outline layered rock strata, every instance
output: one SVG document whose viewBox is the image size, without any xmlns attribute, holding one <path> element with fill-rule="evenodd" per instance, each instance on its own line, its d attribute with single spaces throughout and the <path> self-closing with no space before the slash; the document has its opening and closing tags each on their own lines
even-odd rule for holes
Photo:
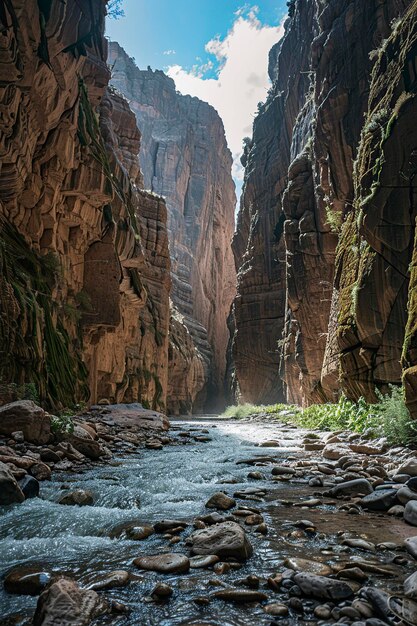
<svg viewBox="0 0 417 626">
<path fill-rule="evenodd" d="M 141 164 L 146 188 L 165 197 L 167 202 L 173 285 L 172 290 L 173 307 L 171 318 L 170 379 L 169 409 L 175 413 L 199 409 L 207 400 L 211 403 L 222 396 L 226 364 L 226 351 L 228 340 L 227 318 L 235 291 L 235 272 L 230 243 L 233 234 L 235 197 L 231 171 L 232 159 L 226 143 L 222 122 L 214 109 L 198 99 L 178 94 L 173 81 L 160 71 L 141 71 L 116 42 L 109 44 L 109 62 L 112 72 L 112 84 L 125 95 L 136 116 L 142 135 Z M 188 380 L 180 379 L 180 371 L 190 371 Z"/>
<path fill-rule="evenodd" d="M 104 34 L 105 1 L 95 0 L 85 5 L 74 0 L 52 3 L 14 0 L 4 6 L 0 15 L 0 99 L 1 103 L 0 140 L 1 161 L 0 178 L 1 228 L 0 236 L 1 292 L 0 348 L 2 357 L 2 383 L 34 384 L 42 400 L 58 408 L 82 400 L 141 401 L 146 405 L 163 409 L 166 405 L 168 348 L 170 269 L 164 200 L 142 190 L 138 157 L 140 138 L 134 116 L 123 99 L 107 89 L 109 79 Z"/>
<path fill-rule="evenodd" d="M 307 1 L 292 0 L 289 4 L 289 17 L 284 38 L 271 51 L 269 65 L 272 88 L 254 123 L 253 138 L 244 151 L 245 183 L 234 246 L 238 271 L 238 294 L 234 305 L 236 330 L 233 345 L 236 376 L 241 398 L 253 401 L 286 400 L 303 404 L 334 399 L 342 388 L 350 397 L 374 399 L 374 387 L 386 388 L 387 383 L 401 383 L 401 359 L 409 300 L 408 338 L 413 336 L 413 291 L 410 296 L 408 266 L 412 258 L 414 231 L 413 196 L 413 132 L 411 117 L 415 114 L 415 3 L 408 0 L 382 2 L 353 0 Z M 413 387 L 413 358 L 408 339 L 403 354 L 407 385 Z"/>
</svg>

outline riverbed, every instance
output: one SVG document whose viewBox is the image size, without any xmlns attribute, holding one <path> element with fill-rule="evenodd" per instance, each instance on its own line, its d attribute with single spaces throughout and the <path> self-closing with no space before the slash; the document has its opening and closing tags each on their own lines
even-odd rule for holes
<svg viewBox="0 0 417 626">
<path fill-rule="evenodd" d="M 271 616 L 265 614 L 261 605 L 234 606 L 215 599 L 206 606 L 196 605 L 195 598 L 209 598 L 213 592 L 226 586 L 237 585 L 250 574 L 264 580 L 282 569 L 286 557 L 301 557 L 331 564 L 347 558 L 356 558 L 358 551 L 349 553 L 337 543 L 337 533 L 342 531 L 365 536 L 371 541 L 401 543 L 408 530 L 399 520 L 384 518 L 383 528 L 377 523 L 378 515 L 369 514 L 355 518 L 326 504 L 308 510 L 297 508 L 284 501 L 307 492 L 303 481 L 272 481 L 269 466 L 255 468 L 265 476 L 255 481 L 247 477 L 253 467 L 238 462 L 259 455 L 273 456 L 277 463 L 302 458 L 301 441 L 306 431 L 275 424 L 227 421 L 210 417 L 171 422 L 178 445 L 166 446 L 161 450 L 134 450 L 128 446 L 108 464 L 77 474 L 54 473 L 52 480 L 42 484 L 41 497 L 27 500 L 23 504 L 1 508 L 0 553 L 0 571 L 2 576 L 13 567 L 24 564 L 41 564 L 46 570 L 68 574 L 85 586 L 96 580 L 104 573 L 122 569 L 131 572 L 132 580 L 126 587 L 105 592 L 106 596 L 129 607 L 129 615 L 102 617 L 94 623 L 101 624 L 174 626 L 184 624 L 200 624 L 230 626 L 251 626 L 255 624 L 271 624 Z M 265 489 L 267 496 L 245 501 L 248 506 L 259 508 L 269 529 L 266 537 L 248 530 L 255 554 L 241 568 L 219 575 L 207 569 L 195 569 L 184 575 L 165 575 L 138 570 L 131 562 L 139 556 L 164 552 L 188 553 L 184 541 L 193 529 L 189 527 L 181 536 L 181 541 L 173 546 L 159 533 L 143 541 L 134 541 L 124 538 L 110 538 L 111 529 L 123 522 L 136 521 L 141 524 L 152 524 L 163 519 L 179 519 L 191 523 L 195 517 L 207 513 L 205 503 L 215 491 L 226 491 L 229 495 L 252 486 Z M 37 597 L 8 594 L 0 587 L 1 624 L 29 624 L 36 606 Z M 57 501 L 67 489 L 91 489 L 95 499 L 93 506 L 61 506 Z M 172 586 L 174 593 L 168 602 L 155 602 L 150 596 L 155 583 L 162 580 Z M 311 520 L 318 532 L 309 534 L 295 532 L 299 518 Z M 278 448 L 259 448 L 260 443 L 272 439 L 279 439 Z M 381 563 L 392 561 L 394 553 L 387 549 L 379 559 Z M 295 613 L 289 617 L 289 624 L 306 623 Z M 205 431 L 206 442 L 194 441 L 192 437 Z M 410 571 L 406 564 L 399 572 L 399 581 Z"/>
</svg>

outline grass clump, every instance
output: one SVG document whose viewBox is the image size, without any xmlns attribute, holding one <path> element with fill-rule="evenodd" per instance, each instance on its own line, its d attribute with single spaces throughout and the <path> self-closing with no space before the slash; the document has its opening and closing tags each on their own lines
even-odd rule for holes
<svg viewBox="0 0 417 626">
<path fill-rule="evenodd" d="M 221 417 L 232 419 L 241 419 L 263 414 L 272 415 L 281 421 L 295 424 L 303 428 L 321 430 L 348 430 L 363 434 L 370 438 L 385 437 L 390 445 L 417 445 L 417 422 L 412 419 L 405 402 L 404 391 L 400 386 L 390 385 L 386 395 L 377 390 L 378 403 L 369 403 L 362 397 L 356 402 L 348 399 L 343 393 L 337 403 L 315 404 L 303 410 L 297 406 L 281 404 L 269 405 L 260 405 L 246 404 L 228 407 Z"/>
<path fill-rule="evenodd" d="M 271 415 L 290 410 L 299 411 L 298 407 L 296 407 L 280 403 L 271 405 L 256 405 L 248 403 L 240 405 L 234 405 L 227 407 L 221 417 L 232 419 L 244 419 L 253 416 L 265 414 Z"/>
</svg>

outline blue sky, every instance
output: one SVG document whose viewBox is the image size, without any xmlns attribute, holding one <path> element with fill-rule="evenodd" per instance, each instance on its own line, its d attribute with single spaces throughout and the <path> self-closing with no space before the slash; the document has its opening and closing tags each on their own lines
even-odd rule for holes
<svg viewBox="0 0 417 626">
<path fill-rule="evenodd" d="M 118 20 L 108 20 L 107 33 L 111 38 L 119 42 L 136 61 L 139 67 L 146 68 L 148 64 L 154 69 L 163 69 L 174 62 L 189 70 L 201 59 L 203 64 L 210 58 L 204 49 L 205 44 L 217 35 L 224 37 L 232 26 L 236 17 L 235 12 L 244 7 L 246 3 L 238 0 L 123 0 L 125 17 Z M 278 25 L 286 11 L 286 0 L 255 0 L 255 2 L 246 4 L 247 9 L 256 4 L 259 8 L 258 17 L 262 24 Z M 166 51 L 175 51 L 175 54 L 167 55 Z"/>
<path fill-rule="evenodd" d="M 243 136 L 250 135 L 253 120 L 258 102 L 265 100 L 269 82 L 267 74 L 268 51 L 283 35 L 283 20 L 286 14 L 286 0 L 254 0 L 253 4 L 236 0 L 124 0 L 123 5 L 125 17 L 118 20 L 108 20 L 106 34 L 110 39 L 118 41 L 135 60 L 140 68 L 162 69 L 175 80 L 177 88 L 181 93 L 197 96 L 213 105 L 222 117 L 225 127 L 226 135 L 234 160 L 233 173 L 239 192 L 243 175 L 239 160 Z"/>
</svg>

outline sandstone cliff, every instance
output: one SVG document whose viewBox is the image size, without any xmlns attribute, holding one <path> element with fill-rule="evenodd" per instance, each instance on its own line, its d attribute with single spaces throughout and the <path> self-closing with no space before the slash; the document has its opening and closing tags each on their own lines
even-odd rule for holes
<svg viewBox="0 0 417 626">
<path fill-rule="evenodd" d="M 235 197 L 231 171 L 232 159 L 226 143 L 222 122 L 214 109 L 198 99 L 176 93 L 174 82 L 161 71 L 140 71 L 118 44 L 112 41 L 109 45 L 109 63 L 112 73 L 112 84 L 125 95 L 136 116 L 142 135 L 141 164 L 146 188 L 165 197 L 167 202 L 173 285 L 172 292 L 173 308 L 171 320 L 170 377 L 169 410 L 175 413 L 199 409 L 207 400 L 213 405 L 223 394 L 228 337 L 227 318 L 235 292 L 235 272 L 230 243 L 233 234 Z M 186 380 L 181 373 L 187 371 L 189 375 Z"/>
<path fill-rule="evenodd" d="M 14 0 L 2 4 L 0 38 L 0 151 L 0 201 L 1 205 L 0 244 L 1 287 L 0 343 L 2 383 L 35 383 L 42 399 L 54 407 L 68 406 L 82 400 L 141 401 L 155 408 L 165 408 L 167 385 L 170 269 L 164 200 L 142 190 L 138 155 L 140 139 L 134 116 L 124 100 L 107 89 L 110 75 L 106 63 L 106 42 L 103 35 L 106 2 L 99 0 L 85 4 L 74 1 L 39 3 L 34 0 Z"/>
<path fill-rule="evenodd" d="M 238 268 L 238 295 L 234 304 L 236 330 L 233 343 L 236 377 L 242 399 L 258 401 L 287 400 L 304 404 L 332 399 L 343 389 L 349 396 L 374 398 L 374 387 L 401 382 L 401 352 L 408 389 L 415 388 L 413 344 L 415 324 L 414 290 L 409 288 L 409 265 L 412 260 L 415 216 L 413 207 L 415 138 L 412 118 L 416 115 L 415 84 L 416 34 L 416 3 L 409 0 L 328 0 L 290 1 L 289 14 L 284 39 L 271 51 L 269 66 L 272 88 L 254 123 L 253 136 L 243 155 L 246 166 L 244 191 L 233 248 Z M 403 352 L 408 299 L 409 307 L 407 338 Z"/>
</svg>

